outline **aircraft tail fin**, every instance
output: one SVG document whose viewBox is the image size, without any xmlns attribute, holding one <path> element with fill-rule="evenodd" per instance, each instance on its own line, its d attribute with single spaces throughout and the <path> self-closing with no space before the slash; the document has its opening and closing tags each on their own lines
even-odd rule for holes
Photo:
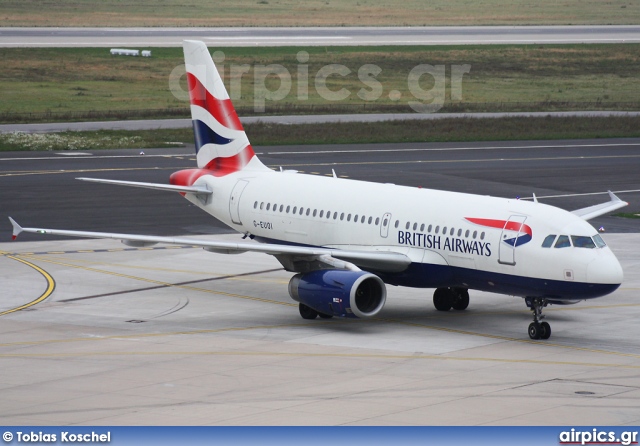
<svg viewBox="0 0 640 446">
<path fill-rule="evenodd" d="M 221 176 L 242 170 L 271 170 L 262 164 L 255 154 L 234 108 L 221 78 L 205 44 L 199 41 L 184 40 L 183 44 L 190 99 L 190 106 L 194 132 L 198 168 L 212 170 L 216 176 Z"/>
</svg>

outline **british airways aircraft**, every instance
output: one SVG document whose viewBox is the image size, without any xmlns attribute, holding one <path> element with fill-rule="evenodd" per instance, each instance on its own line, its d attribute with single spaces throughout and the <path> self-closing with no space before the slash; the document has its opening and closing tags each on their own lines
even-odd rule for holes
<svg viewBox="0 0 640 446">
<path fill-rule="evenodd" d="M 195 245 L 214 253 L 232 254 L 250 251 L 273 255 L 293 276 L 288 286 L 291 298 L 298 302 L 300 315 L 306 319 L 338 317 L 367 318 L 379 315 L 387 299 L 386 284 L 422 288 L 434 288 L 433 301 L 437 311 L 466 310 L 471 289 L 522 297 L 534 316 L 527 330 L 531 339 L 548 339 L 552 332 L 541 311 L 549 304 L 569 304 L 606 295 L 619 288 L 624 275 L 618 260 L 587 220 L 628 205 L 610 192 L 609 202 L 570 212 L 543 203 L 426 189 L 301 174 L 286 170 L 274 171 L 263 164 L 254 153 L 204 42 L 184 41 L 184 49 L 198 168 L 172 173 L 170 185 L 88 178 L 79 180 L 178 192 L 195 205 L 230 227 L 254 240 L 235 243 L 167 237 L 31 228 L 23 228 L 11 218 L 14 239 L 21 231 L 65 236 L 118 239 L 130 246 L 147 246 L 159 243 Z"/>
</svg>

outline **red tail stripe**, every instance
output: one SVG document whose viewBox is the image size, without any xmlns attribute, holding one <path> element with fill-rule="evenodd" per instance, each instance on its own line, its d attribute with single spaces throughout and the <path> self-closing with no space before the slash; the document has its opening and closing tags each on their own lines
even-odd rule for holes
<svg viewBox="0 0 640 446">
<path fill-rule="evenodd" d="M 244 130 L 230 99 L 222 100 L 215 98 L 201 83 L 196 76 L 187 72 L 187 78 L 191 104 L 199 106 L 209 111 L 216 121 L 229 129 L 238 130 Z"/>
<path fill-rule="evenodd" d="M 218 157 L 211 160 L 204 168 L 211 171 L 214 176 L 224 176 L 228 174 L 236 172 L 244 168 L 255 155 L 251 145 L 247 145 L 244 149 L 237 154 L 229 157 Z"/>
<path fill-rule="evenodd" d="M 477 225 L 501 229 L 505 229 L 518 232 L 523 232 L 529 235 L 532 235 L 532 230 L 530 226 L 518 222 L 492 219 L 470 218 L 465 219 Z"/>
</svg>

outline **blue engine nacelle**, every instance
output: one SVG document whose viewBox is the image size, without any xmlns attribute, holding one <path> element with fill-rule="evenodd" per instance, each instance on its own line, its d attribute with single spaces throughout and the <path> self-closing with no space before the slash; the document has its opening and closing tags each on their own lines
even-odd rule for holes
<svg viewBox="0 0 640 446">
<path fill-rule="evenodd" d="M 292 299 L 324 314 L 343 317 L 360 318 L 372 317 L 379 313 L 386 301 L 386 288 L 384 283 L 378 276 L 362 271 L 336 270 L 318 270 L 307 273 L 298 274 L 292 277 L 289 284 L 289 293 Z"/>
</svg>

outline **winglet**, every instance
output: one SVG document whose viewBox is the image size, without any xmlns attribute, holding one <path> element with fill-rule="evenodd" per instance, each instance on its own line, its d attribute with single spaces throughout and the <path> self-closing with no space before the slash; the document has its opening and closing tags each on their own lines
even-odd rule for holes
<svg viewBox="0 0 640 446">
<path fill-rule="evenodd" d="M 16 240 L 17 236 L 21 233 L 23 229 L 15 220 L 10 217 L 8 217 L 13 227 L 13 229 L 12 240 Z"/>
<path fill-rule="evenodd" d="M 610 201 L 608 202 L 572 211 L 572 213 L 580 217 L 585 220 L 589 220 L 591 219 L 608 213 L 626 206 L 628 205 L 628 203 L 618 198 L 614 193 L 609 190 L 608 193 L 610 197 Z"/>
<path fill-rule="evenodd" d="M 610 197 L 612 202 L 621 202 L 624 201 L 620 199 L 610 190 L 608 190 L 608 193 Z"/>
</svg>

